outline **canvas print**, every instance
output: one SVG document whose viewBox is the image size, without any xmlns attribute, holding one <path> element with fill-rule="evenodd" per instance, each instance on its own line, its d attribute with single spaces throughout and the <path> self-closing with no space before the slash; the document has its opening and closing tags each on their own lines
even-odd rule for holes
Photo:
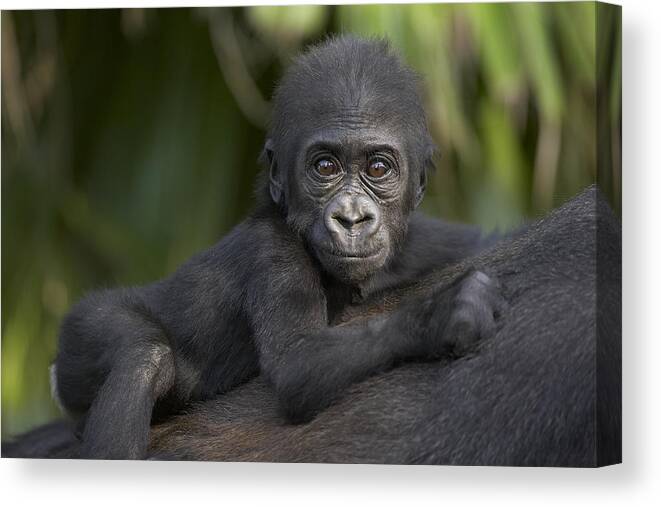
<svg viewBox="0 0 661 507">
<path fill-rule="evenodd" d="M 46 458 L 593 467 L 621 462 L 621 8 L 597 2 L 541 3 L 502 3 L 20 11 L 2 12 L 2 458 Z"/>
</svg>

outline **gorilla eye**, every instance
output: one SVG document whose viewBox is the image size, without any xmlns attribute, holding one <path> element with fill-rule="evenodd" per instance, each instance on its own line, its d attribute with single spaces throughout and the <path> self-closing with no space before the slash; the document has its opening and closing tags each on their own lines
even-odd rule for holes
<svg viewBox="0 0 661 507">
<path fill-rule="evenodd" d="M 330 177 L 339 173 L 339 169 L 336 163 L 331 160 L 327 159 L 320 159 L 315 164 L 315 169 L 321 176 L 326 177 Z"/>
<path fill-rule="evenodd" d="M 371 161 L 367 169 L 367 174 L 370 178 L 379 179 L 383 177 L 388 173 L 390 169 L 388 165 L 384 161 L 376 159 L 378 160 Z"/>
</svg>

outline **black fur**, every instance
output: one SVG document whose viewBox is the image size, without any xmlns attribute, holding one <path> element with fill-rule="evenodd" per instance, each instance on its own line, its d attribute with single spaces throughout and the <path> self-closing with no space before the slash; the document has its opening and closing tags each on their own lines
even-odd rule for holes
<svg viewBox="0 0 661 507">
<path fill-rule="evenodd" d="M 278 396 L 282 413 L 292 422 L 308 421 L 336 400 L 351 385 L 404 360 L 453 357 L 464 353 L 479 339 L 492 335 L 504 304 L 496 280 L 468 267 L 457 281 L 435 289 L 431 298 L 409 301 L 391 313 L 336 326 L 337 317 L 357 302 L 412 284 L 431 270 L 448 266 L 476 253 L 485 243 L 477 229 L 434 220 L 412 213 L 423 195 L 433 149 L 413 75 L 383 43 L 346 37 L 327 41 L 299 58 L 285 76 L 275 96 L 273 121 L 262 156 L 268 167 L 258 206 L 252 215 L 209 250 L 198 254 L 165 279 L 143 287 L 109 290 L 90 294 L 73 308 L 63 322 L 55 367 L 56 391 L 62 405 L 78 419 L 82 440 L 81 456 L 97 458 L 143 458 L 147 450 L 150 424 L 187 406 L 192 401 L 206 400 L 229 391 L 261 372 Z"/>
<path fill-rule="evenodd" d="M 479 269 L 501 280 L 509 307 L 494 338 L 482 342 L 472 354 L 457 360 L 403 365 L 352 386 L 343 397 L 308 424 L 292 426 L 281 419 L 272 390 L 261 377 L 152 429 L 151 458 L 238 461 L 284 461 L 309 462 L 551 466 L 597 466 L 621 462 L 621 225 L 593 187 L 530 227 L 505 239 L 479 255 L 456 266 L 427 274 L 410 286 L 372 297 L 337 314 L 338 323 L 390 312 L 411 298 L 418 299 L 439 286 L 451 284 L 468 269 Z M 81 448 L 70 427 L 61 423 L 31 433 L 3 447 L 3 456 L 30 457 L 78 457 Z"/>
</svg>

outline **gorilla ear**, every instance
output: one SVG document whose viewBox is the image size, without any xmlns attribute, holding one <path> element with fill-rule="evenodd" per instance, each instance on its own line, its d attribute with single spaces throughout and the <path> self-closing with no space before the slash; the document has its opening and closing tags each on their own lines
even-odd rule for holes
<svg viewBox="0 0 661 507">
<path fill-rule="evenodd" d="M 426 188 L 427 182 L 427 172 L 424 168 L 420 173 L 420 177 L 418 185 L 416 191 L 414 204 L 414 208 L 417 208 L 421 203 L 423 199 Z"/>
<path fill-rule="evenodd" d="M 269 189 L 272 200 L 276 205 L 280 205 L 283 195 L 283 187 L 282 176 L 278 170 L 273 149 L 273 143 L 271 139 L 267 139 L 264 146 L 263 155 L 264 161 L 268 164 L 269 170 Z"/>
<path fill-rule="evenodd" d="M 431 173 L 435 170 L 434 157 L 437 151 L 435 146 L 431 142 L 426 149 L 422 164 L 418 185 L 416 191 L 414 205 L 416 209 L 423 200 L 427 184 L 428 176 Z"/>
</svg>

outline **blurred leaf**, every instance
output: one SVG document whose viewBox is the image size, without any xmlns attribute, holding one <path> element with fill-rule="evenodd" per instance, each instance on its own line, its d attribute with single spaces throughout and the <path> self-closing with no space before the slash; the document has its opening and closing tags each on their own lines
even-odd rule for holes
<svg viewBox="0 0 661 507">
<path fill-rule="evenodd" d="M 529 70 L 533 88 L 536 90 L 536 97 L 540 105 L 541 112 L 552 121 L 559 121 L 564 112 L 564 95 L 561 79 L 561 75 L 549 30 L 549 9 L 548 4 L 523 2 L 510 5 L 516 19 L 527 66 Z"/>
<path fill-rule="evenodd" d="M 522 58 L 518 45 L 516 28 L 510 10 L 496 4 L 471 4 L 467 11 L 473 25 L 473 33 L 479 44 L 479 54 L 487 76 L 487 80 L 493 94 L 509 101 L 520 93 L 523 85 L 523 69 L 521 64 Z"/>
<path fill-rule="evenodd" d="M 595 4 L 591 2 L 568 2 L 558 4 L 555 21 L 559 34 L 559 40 L 564 48 L 562 55 L 566 60 L 572 74 L 576 73 L 582 82 L 589 85 L 594 83 L 594 78 L 596 70 L 596 31 Z"/>
<path fill-rule="evenodd" d="M 506 109 L 487 101 L 483 101 L 481 108 L 481 130 L 482 138 L 487 140 L 484 166 L 487 171 L 487 179 L 481 185 L 483 191 L 479 195 L 476 204 L 476 219 L 490 228 L 499 228 L 505 230 L 519 223 L 521 216 L 519 210 L 525 206 L 526 186 L 526 168 L 514 124 Z"/>
<path fill-rule="evenodd" d="M 252 6 L 247 8 L 248 19 L 258 32 L 280 43 L 297 44 L 302 40 L 311 36 L 321 29 L 326 22 L 329 7 L 321 5 L 301 5 L 299 6 Z"/>
</svg>

